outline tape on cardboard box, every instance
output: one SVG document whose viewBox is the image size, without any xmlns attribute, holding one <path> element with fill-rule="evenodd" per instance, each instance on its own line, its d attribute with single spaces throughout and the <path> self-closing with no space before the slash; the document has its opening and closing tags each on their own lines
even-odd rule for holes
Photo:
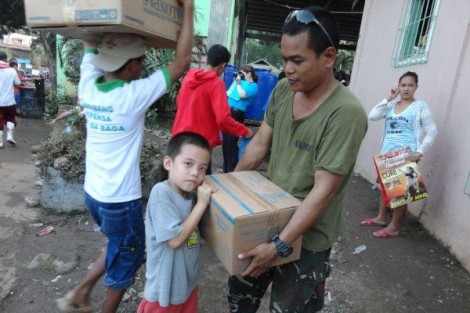
<svg viewBox="0 0 470 313">
<path fill-rule="evenodd" d="M 210 209 L 206 211 L 201 224 L 201 231 L 202 235 L 231 274 L 237 274 L 246 269 L 251 260 L 240 261 L 236 258 L 238 254 L 253 248 L 260 243 L 269 242 L 274 235 L 280 232 L 289 221 L 300 201 L 290 195 L 258 173 L 253 171 L 217 174 L 206 177 L 206 181 L 220 190 L 212 195 Z M 286 259 L 278 258 L 275 265 L 292 261 L 300 257 L 301 237 L 293 244 L 294 252 L 292 256 Z"/>
</svg>

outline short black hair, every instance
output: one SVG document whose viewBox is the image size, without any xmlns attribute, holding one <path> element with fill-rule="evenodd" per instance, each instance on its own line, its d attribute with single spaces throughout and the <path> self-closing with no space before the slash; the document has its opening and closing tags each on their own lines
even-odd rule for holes
<svg viewBox="0 0 470 313">
<path fill-rule="evenodd" d="M 415 81 L 416 85 L 418 85 L 418 77 L 417 73 L 409 71 L 405 73 L 399 78 L 399 84 L 403 78 L 406 77 L 412 77 Z"/>
<path fill-rule="evenodd" d="M 173 160 L 180 154 L 182 146 L 185 144 L 190 144 L 206 150 L 210 152 L 211 150 L 209 142 L 201 135 L 193 132 L 183 132 L 176 135 L 170 139 L 167 149 L 167 155 Z"/>
<path fill-rule="evenodd" d="M 210 47 L 207 53 L 207 64 L 214 67 L 219 65 L 223 63 L 227 63 L 230 61 L 231 55 L 227 48 L 219 44 L 217 44 Z"/>
<path fill-rule="evenodd" d="M 7 54 L 5 51 L 1 50 L 0 51 L 0 60 L 6 60 L 8 59 Z"/>
<path fill-rule="evenodd" d="M 318 55 L 331 46 L 330 41 L 319 26 L 315 23 L 305 24 L 298 21 L 295 18 L 285 22 L 282 28 L 282 34 L 286 34 L 290 36 L 294 36 L 308 31 L 309 37 L 308 47 L 314 51 Z M 312 6 L 302 9 L 310 11 L 324 28 L 330 37 L 335 49 L 338 49 L 339 43 L 339 32 L 337 23 L 333 15 L 327 10 L 323 8 L 315 6 Z"/>
<path fill-rule="evenodd" d="M 10 60 L 9 65 L 10 67 L 17 66 L 18 66 L 18 63 L 11 61 Z"/>
</svg>

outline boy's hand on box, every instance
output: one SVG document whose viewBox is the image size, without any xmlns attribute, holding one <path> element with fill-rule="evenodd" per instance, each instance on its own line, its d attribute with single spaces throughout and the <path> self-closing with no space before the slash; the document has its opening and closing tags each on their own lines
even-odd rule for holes
<svg viewBox="0 0 470 313">
<path fill-rule="evenodd" d="M 215 189 L 205 182 L 203 184 L 198 187 L 197 192 L 198 202 L 208 205 L 210 201 L 211 194 L 216 191 L 214 190 Z"/>
</svg>

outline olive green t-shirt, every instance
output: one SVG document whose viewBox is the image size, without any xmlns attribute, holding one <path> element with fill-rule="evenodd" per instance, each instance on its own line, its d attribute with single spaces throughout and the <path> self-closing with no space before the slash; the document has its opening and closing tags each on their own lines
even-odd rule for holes
<svg viewBox="0 0 470 313">
<path fill-rule="evenodd" d="M 322 251 L 330 248 L 338 236 L 342 227 L 341 209 L 346 184 L 353 169 L 360 146 L 367 130 L 367 117 L 362 106 L 356 97 L 346 88 L 340 84 L 331 95 L 311 114 L 300 119 L 293 119 L 292 107 L 294 94 L 286 80 L 282 80 L 276 87 L 271 96 L 265 116 L 265 121 L 273 130 L 272 148 L 268 171 L 269 178 L 276 184 L 302 201 L 312 189 L 315 183 L 315 170 L 323 170 L 346 177 L 343 182 L 338 192 L 318 219 L 304 235 L 303 240 L 303 247 L 312 251 Z"/>
</svg>

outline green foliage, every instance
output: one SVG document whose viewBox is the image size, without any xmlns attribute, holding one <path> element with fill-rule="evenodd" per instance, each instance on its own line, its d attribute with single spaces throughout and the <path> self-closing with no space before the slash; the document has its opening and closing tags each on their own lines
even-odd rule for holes
<svg viewBox="0 0 470 313">
<path fill-rule="evenodd" d="M 147 111 L 145 119 L 145 128 L 151 130 L 155 130 L 159 128 L 158 119 L 158 115 L 157 110 L 156 108 L 152 108 Z"/>
<path fill-rule="evenodd" d="M 58 54 L 59 64 L 63 69 L 65 77 L 73 84 L 77 86 L 80 78 L 80 65 L 83 55 L 83 44 L 81 40 L 62 36 L 58 36 L 57 43 Z"/>
<path fill-rule="evenodd" d="M 84 115 L 83 115 L 81 110 L 80 107 L 76 106 L 70 110 L 70 113 L 67 119 L 67 124 L 73 128 L 75 127 L 79 127 L 81 125 L 81 121 L 84 119 Z"/>
<path fill-rule="evenodd" d="M 256 61 L 260 59 L 266 59 L 270 63 L 278 68 L 282 68 L 282 59 L 280 53 L 280 42 L 272 42 L 255 39 L 251 38 L 246 38 L 246 64 Z"/>
<path fill-rule="evenodd" d="M 68 162 L 64 162 L 62 167 L 59 169 L 63 178 L 69 181 L 77 182 L 81 183 L 84 182 L 85 168 L 85 132 L 76 130 L 70 133 L 63 133 L 55 138 L 51 138 L 46 141 L 41 143 L 38 155 L 38 159 L 40 162 L 40 177 L 47 177 L 47 167 L 54 167 L 54 162 L 57 158 L 62 157 L 66 158 Z"/>
<path fill-rule="evenodd" d="M 57 158 L 65 157 L 66 162 L 62 162 L 62 167 L 58 169 L 65 180 L 73 182 L 83 183 L 85 174 L 85 156 L 86 124 L 85 119 L 77 119 L 72 132 L 68 133 L 64 132 L 54 138 L 49 138 L 48 140 L 41 143 L 38 153 L 38 159 L 40 162 L 39 168 L 41 177 L 47 177 L 47 167 L 54 167 L 54 163 Z M 141 157 L 141 161 L 140 165 L 141 171 L 141 179 L 142 183 L 151 177 L 152 171 L 161 154 L 157 147 L 149 140 L 144 140 Z"/>
<path fill-rule="evenodd" d="M 0 35 L 4 34 L 21 29 L 26 27 L 25 15 L 24 10 L 24 5 L 23 1 L 15 0 L 2 0 L 0 7 Z"/>
<path fill-rule="evenodd" d="M 41 44 L 37 44 L 31 48 L 32 62 L 33 68 L 37 69 L 41 69 L 41 67 L 46 66 L 47 62 L 47 58 L 45 54 L 44 48 Z"/>
<path fill-rule="evenodd" d="M 342 70 L 344 71 L 346 70 L 351 71 L 353 66 L 355 54 L 353 52 L 346 50 L 339 50 L 337 54 L 337 57 L 335 63 L 335 67 L 338 71 Z"/>
<path fill-rule="evenodd" d="M 146 180 L 150 179 L 154 169 L 156 165 L 156 161 L 161 157 L 161 153 L 158 149 L 158 147 L 153 144 L 150 140 L 146 139 L 143 144 L 141 158 L 140 166 L 141 172 L 141 181 L 143 184 Z"/>
<path fill-rule="evenodd" d="M 144 78 L 149 76 L 159 69 L 170 64 L 170 63 L 174 58 L 175 51 L 171 49 L 164 49 L 148 48 L 146 51 L 146 57 L 144 61 Z M 147 116 L 151 118 L 157 113 L 153 113 L 150 111 L 159 111 L 163 112 L 170 111 L 174 111 L 176 108 L 176 97 L 178 92 L 180 88 L 181 82 L 177 81 L 178 82 L 173 83 L 169 91 L 153 105 L 151 109 L 147 112 Z M 151 121 L 146 121 L 146 125 L 151 125 Z"/>
<path fill-rule="evenodd" d="M 57 115 L 60 104 L 65 103 L 73 105 L 75 103 L 75 99 L 71 98 L 70 96 L 66 96 L 64 92 L 63 87 L 59 87 L 57 92 L 50 88 L 45 88 L 45 110 L 43 118 L 48 121 L 53 119 Z"/>
</svg>

